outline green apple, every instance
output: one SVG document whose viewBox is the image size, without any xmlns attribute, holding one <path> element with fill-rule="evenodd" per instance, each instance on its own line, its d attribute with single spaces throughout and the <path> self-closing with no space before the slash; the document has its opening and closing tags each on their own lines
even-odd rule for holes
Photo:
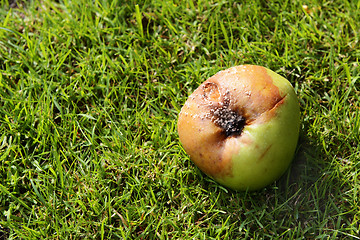
<svg viewBox="0 0 360 240">
<path fill-rule="evenodd" d="M 287 170 L 294 156 L 298 140 L 300 123 L 300 115 L 299 104 L 294 89 L 288 80 L 267 68 L 254 65 L 240 65 L 219 72 L 202 83 L 189 97 L 182 108 L 178 120 L 178 132 L 181 143 L 192 161 L 206 174 L 222 185 L 235 190 L 258 190 L 274 182 Z"/>
</svg>

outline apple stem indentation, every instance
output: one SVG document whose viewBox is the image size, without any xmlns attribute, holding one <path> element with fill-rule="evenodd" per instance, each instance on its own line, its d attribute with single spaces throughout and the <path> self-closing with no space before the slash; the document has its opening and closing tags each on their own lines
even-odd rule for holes
<svg viewBox="0 0 360 240">
<path fill-rule="evenodd" d="M 235 136 L 241 135 L 243 129 L 245 125 L 246 120 L 245 118 L 234 111 L 225 106 L 221 106 L 223 107 L 218 107 L 214 109 L 211 111 L 213 115 L 212 119 L 211 120 L 219 127 L 223 130 L 226 137 Z"/>
<path fill-rule="evenodd" d="M 218 84 L 213 82 L 208 82 L 203 85 L 203 97 L 208 103 L 211 107 L 210 114 L 210 118 L 212 122 L 222 129 L 225 136 L 228 137 L 236 135 L 238 136 L 242 134 L 241 133 L 245 125 L 246 119 L 241 115 L 237 112 L 232 110 L 230 107 L 231 104 L 230 91 L 223 93 L 221 88 L 219 88 Z"/>
</svg>

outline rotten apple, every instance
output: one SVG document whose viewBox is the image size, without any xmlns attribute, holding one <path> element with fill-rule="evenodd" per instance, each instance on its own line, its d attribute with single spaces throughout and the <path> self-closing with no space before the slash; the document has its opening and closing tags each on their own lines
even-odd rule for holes
<svg viewBox="0 0 360 240">
<path fill-rule="evenodd" d="M 182 108 L 178 120 L 178 132 L 181 143 L 192 161 L 206 174 L 222 185 L 235 190 L 255 190 L 260 189 L 274 182 L 287 170 L 293 158 L 298 139 L 300 122 L 300 115 L 299 104 L 294 89 L 288 80 L 267 68 L 254 65 L 240 65 L 219 72 L 202 83 L 189 97 Z"/>
</svg>

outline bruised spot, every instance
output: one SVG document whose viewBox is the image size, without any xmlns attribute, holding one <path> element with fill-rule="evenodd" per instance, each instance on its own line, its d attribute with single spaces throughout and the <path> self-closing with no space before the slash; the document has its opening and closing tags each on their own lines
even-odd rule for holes
<svg viewBox="0 0 360 240">
<path fill-rule="evenodd" d="M 213 102 L 220 102 L 221 100 L 221 94 L 219 88 L 217 84 L 212 82 L 208 82 L 203 85 L 203 95 L 205 100 Z"/>
<path fill-rule="evenodd" d="M 201 150 L 206 150 L 209 152 L 205 153 L 199 153 L 198 157 L 200 158 L 196 159 L 195 160 L 196 156 L 194 155 L 192 159 L 197 166 L 206 174 L 211 177 L 217 178 L 221 178 L 227 176 L 227 177 L 231 177 L 233 175 L 232 170 L 232 165 L 231 158 L 228 158 L 224 152 L 225 148 L 222 146 L 218 146 L 215 144 L 210 147 L 210 149 L 201 148 L 203 149 Z M 212 151 L 212 149 L 216 149 L 214 148 L 219 148 L 218 151 Z"/>
</svg>

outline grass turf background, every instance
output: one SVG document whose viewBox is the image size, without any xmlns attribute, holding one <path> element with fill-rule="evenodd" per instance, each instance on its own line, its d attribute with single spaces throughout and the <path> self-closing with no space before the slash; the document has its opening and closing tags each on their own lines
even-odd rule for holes
<svg viewBox="0 0 360 240">
<path fill-rule="evenodd" d="M 359 143 L 360 127 L 360 73 L 359 62 L 360 4 L 355 1 L 255 1 L 249 3 L 233 1 L 99 1 L 42 1 L 18 2 L 16 8 L 2 0 L 0 12 L 0 170 L 0 238 L 19 239 L 168 239 L 236 239 L 240 238 L 321 239 L 358 238 L 360 231 L 359 183 L 360 179 Z M 295 158 L 290 169 L 280 180 L 261 191 L 251 193 L 230 191 L 220 186 L 200 172 L 191 162 L 179 143 L 176 128 L 177 114 L 189 94 L 203 81 L 221 69 L 240 64 L 257 64 L 270 68 L 288 79 L 295 87 L 301 106 L 301 134 Z"/>
</svg>

